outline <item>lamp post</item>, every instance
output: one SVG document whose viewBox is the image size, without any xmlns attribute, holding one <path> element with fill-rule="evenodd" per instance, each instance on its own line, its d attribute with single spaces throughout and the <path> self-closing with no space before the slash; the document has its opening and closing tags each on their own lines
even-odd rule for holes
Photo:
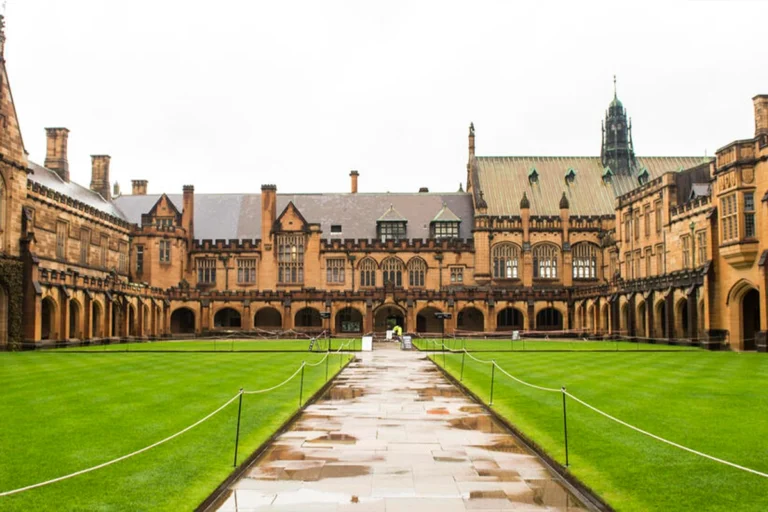
<svg viewBox="0 0 768 512">
<path fill-rule="evenodd" d="M 444 333 L 445 329 L 444 328 L 444 321 L 452 318 L 452 314 L 447 312 L 436 312 L 435 315 L 436 318 L 441 321 L 441 342 L 443 354 L 444 364 L 445 368 L 445 352 Z"/>
<path fill-rule="evenodd" d="M 329 311 L 323 311 L 319 313 L 320 317 L 324 320 L 324 326 L 325 335 L 327 343 L 327 350 L 330 351 L 330 344 L 328 340 L 328 336 L 329 322 L 325 322 L 325 321 L 329 319 L 331 315 Z"/>
</svg>

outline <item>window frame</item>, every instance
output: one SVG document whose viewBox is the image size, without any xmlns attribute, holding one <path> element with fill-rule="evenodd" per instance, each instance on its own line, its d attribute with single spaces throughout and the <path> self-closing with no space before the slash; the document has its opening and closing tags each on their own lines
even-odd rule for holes
<svg viewBox="0 0 768 512">
<path fill-rule="evenodd" d="M 161 239 L 159 243 L 159 262 L 162 264 L 169 264 L 171 261 L 171 247 L 172 247 L 170 239 Z"/>
<path fill-rule="evenodd" d="M 306 238 L 304 234 L 290 233 L 278 234 L 276 238 L 276 243 L 278 259 L 278 284 L 287 285 L 294 285 L 303 284 L 304 280 L 304 263 Z"/>
<path fill-rule="evenodd" d="M 330 285 L 339 285 L 345 283 L 345 272 L 346 262 L 345 258 L 335 257 L 326 258 L 326 283 Z"/>
<path fill-rule="evenodd" d="M 236 264 L 237 270 L 237 283 L 243 285 L 252 285 L 256 283 L 257 279 L 257 258 L 253 257 L 243 257 L 241 258 L 237 258 Z"/>
<path fill-rule="evenodd" d="M 207 257 L 202 257 L 196 258 L 197 281 L 198 285 L 215 285 L 217 277 L 217 261 L 215 257 L 205 256 Z"/>
</svg>

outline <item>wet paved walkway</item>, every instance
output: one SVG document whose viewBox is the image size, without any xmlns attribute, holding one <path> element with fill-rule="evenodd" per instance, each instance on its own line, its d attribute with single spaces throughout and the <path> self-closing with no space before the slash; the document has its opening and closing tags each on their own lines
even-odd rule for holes
<svg viewBox="0 0 768 512">
<path fill-rule="evenodd" d="M 371 353 L 364 353 L 339 376 L 335 384 L 322 399 L 307 408 L 290 431 L 284 433 L 232 488 L 220 511 L 386 511 L 447 512 L 471 510 L 584 510 L 583 505 L 558 482 L 544 466 L 486 413 L 445 379 L 423 353 L 377 348 Z"/>
</svg>

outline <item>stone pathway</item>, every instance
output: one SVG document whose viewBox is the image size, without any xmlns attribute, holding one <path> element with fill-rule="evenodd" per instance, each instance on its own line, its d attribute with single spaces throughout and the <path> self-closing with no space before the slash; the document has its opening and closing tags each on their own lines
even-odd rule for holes
<svg viewBox="0 0 768 512">
<path fill-rule="evenodd" d="M 307 408 L 291 430 L 281 435 L 262 457 L 233 486 L 220 511 L 386 511 L 447 512 L 471 510 L 586 510 L 585 506 L 572 494 L 526 449 L 500 425 L 444 378 L 422 354 L 377 346 L 373 353 L 360 353 L 360 359 L 341 373 L 334 385 L 322 399 Z"/>
</svg>

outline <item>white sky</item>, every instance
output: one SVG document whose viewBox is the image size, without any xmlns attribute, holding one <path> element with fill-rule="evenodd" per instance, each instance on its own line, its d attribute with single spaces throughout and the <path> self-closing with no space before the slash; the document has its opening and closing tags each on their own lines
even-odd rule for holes
<svg viewBox="0 0 768 512">
<path fill-rule="evenodd" d="M 475 121 L 478 155 L 599 155 L 600 124 L 613 93 L 612 75 L 618 74 L 618 93 L 633 120 L 637 155 L 700 155 L 754 133 L 752 96 L 768 92 L 767 44 L 761 22 L 768 18 L 768 2 L 641 2 L 635 3 L 434 1 L 290 1 L 92 0 L 8 0 L 6 59 L 26 146 L 33 160 L 42 163 L 45 156 L 45 126 L 64 126 L 70 129 L 69 158 L 73 180 L 89 185 L 91 153 L 112 155 L 111 177 L 128 193 L 131 179 L 149 179 L 149 193 L 180 192 L 183 184 L 194 184 L 197 192 L 258 192 L 262 183 L 276 183 L 280 192 L 349 191 L 349 169 L 360 170 L 360 192 L 412 191 L 427 185 L 431 191 L 453 191 L 465 180 L 468 124 Z"/>
</svg>

